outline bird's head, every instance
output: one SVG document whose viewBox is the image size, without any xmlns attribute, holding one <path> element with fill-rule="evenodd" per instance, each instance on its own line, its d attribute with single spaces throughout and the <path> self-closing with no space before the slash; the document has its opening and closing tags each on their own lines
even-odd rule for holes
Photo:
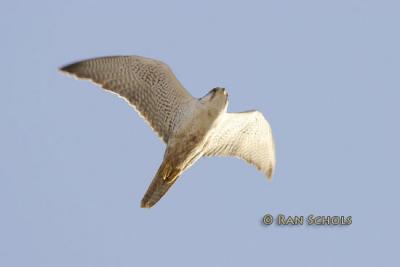
<svg viewBox="0 0 400 267">
<path fill-rule="evenodd" d="M 226 109 L 228 102 L 228 94 L 224 88 L 217 87 L 213 89 L 210 92 L 200 99 L 200 101 L 204 104 L 211 105 L 216 108 L 220 110 L 222 110 Z"/>
</svg>

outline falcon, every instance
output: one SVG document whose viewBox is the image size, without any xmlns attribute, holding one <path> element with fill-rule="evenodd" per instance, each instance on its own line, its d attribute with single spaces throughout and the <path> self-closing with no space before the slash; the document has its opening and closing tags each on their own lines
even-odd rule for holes
<svg viewBox="0 0 400 267">
<path fill-rule="evenodd" d="M 141 207 L 150 208 L 157 203 L 184 172 L 203 156 L 233 156 L 238 157 L 253 165 L 270 179 L 273 175 L 275 164 L 275 148 L 271 128 L 262 113 L 254 110 L 236 113 L 227 113 L 228 95 L 225 89 L 218 87 L 213 89 L 202 98 L 194 98 L 181 84 L 167 65 L 160 61 L 138 56 L 107 56 L 80 61 L 60 68 L 61 72 L 72 75 L 76 78 L 89 80 L 105 89 L 122 97 L 135 109 L 166 144 L 163 160 L 141 202 Z"/>
</svg>

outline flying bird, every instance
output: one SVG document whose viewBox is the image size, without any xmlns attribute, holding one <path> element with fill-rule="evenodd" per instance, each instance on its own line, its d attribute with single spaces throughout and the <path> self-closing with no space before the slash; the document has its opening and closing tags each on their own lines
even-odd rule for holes
<svg viewBox="0 0 400 267">
<path fill-rule="evenodd" d="M 61 67 L 60 71 L 72 75 L 76 78 L 89 80 L 114 93 L 125 99 L 144 119 L 165 143 L 166 148 L 162 162 L 141 202 L 141 207 L 150 208 L 160 200 L 181 175 L 185 171 L 203 156 L 233 156 L 238 157 L 253 165 L 270 179 L 273 175 L 275 164 L 275 147 L 270 125 L 261 113 L 255 110 L 236 113 L 227 113 L 228 95 L 225 89 L 218 87 L 213 89 L 202 98 L 194 98 L 181 84 L 167 65 L 160 61 L 138 56 L 109 56 L 90 59 L 81 61 Z"/>
</svg>

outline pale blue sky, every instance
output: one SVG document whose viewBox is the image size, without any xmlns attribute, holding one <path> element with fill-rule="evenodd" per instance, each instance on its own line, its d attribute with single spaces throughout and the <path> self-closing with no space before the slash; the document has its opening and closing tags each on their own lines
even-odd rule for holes
<svg viewBox="0 0 400 267">
<path fill-rule="evenodd" d="M 217 1 L 92 1 L 3 1 L 0 11 L 1 57 L 0 137 L 0 266 L 245 266 L 398 266 L 399 217 L 400 53 L 400 5 L 398 1 L 337 0 L 331 1 Z M 140 201 L 162 159 L 164 145 L 136 113 L 124 101 L 86 82 L 74 80 L 57 72 L 59 66 L 79 59 L 116 54 L 136 54 L 166 61 L 184 85 L 194 96 L 200 97 L 216 86 L 226 87 L 230 95 L 229 111 L 260 110 L 269 119 L 275 135 L 277 151 L 277 168 L 273 181 L 269 182 L 254 168 L 235 158 L 209 158 L 201 160 L 183 175 L 166 196 L 152 210 L 140 209 Z M 267 212 L 272 214 L 303 215 L 315 214 L 353 216 L 353 225 L 344 227 L 285 227 L 260 225 L 261 218 Z"/>
</svg>

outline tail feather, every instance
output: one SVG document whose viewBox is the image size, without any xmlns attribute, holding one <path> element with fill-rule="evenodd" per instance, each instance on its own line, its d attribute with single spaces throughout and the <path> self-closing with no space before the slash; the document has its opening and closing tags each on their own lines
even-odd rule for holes
<svg viewBox="0 0 400 267">
<path fill-rule="evenodd" d="M 150 208 L 158 202 L 166 193 L 175 182 L 179 176 L 181 172 L 178 168 L 173 168 L 169 163 L 163 162 L 160 167 L 152 181 L 145 194 L 141 202 L 141 208 Z"/>
</svg>

